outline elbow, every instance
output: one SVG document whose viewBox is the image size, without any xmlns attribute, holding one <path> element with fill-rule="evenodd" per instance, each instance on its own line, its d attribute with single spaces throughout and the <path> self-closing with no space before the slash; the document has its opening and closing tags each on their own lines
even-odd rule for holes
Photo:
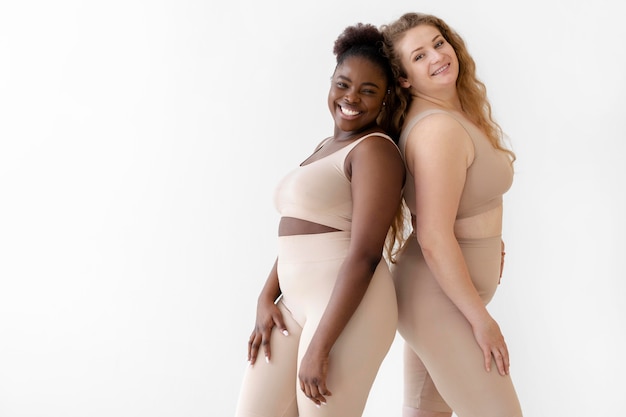
<svg viewBox="0 0 626 417">
<path fill-rule="evenodd" d="M 380 263 L 382 259 L 382 255 L 383 254 L 379 253 L 378 254 L 374 254 L 369 256 L 365 258 L 365 261 L 368 266 L 368 267 L 372 274 L 374 273 Z"/>
<path fill-rule="evenodd" d="M 447 242 L 450 238 L 455 239 L 453 233 L 451 236 L 436 230 L 423 230 L 415 233 L 420 247 L 424 257 L 427 259 L 435 257 L 447 246 Z"/>
<path fill-rule="evenodd" d="M 366 277 L 366 281 L 369 282 L 377 268 L 383 258 L 382 257 L 382 253 L 362 253 L 354 257 L 355 266 L 357 270 L 361 270 L 363 274 L 362 276 Z"/>
</svg>

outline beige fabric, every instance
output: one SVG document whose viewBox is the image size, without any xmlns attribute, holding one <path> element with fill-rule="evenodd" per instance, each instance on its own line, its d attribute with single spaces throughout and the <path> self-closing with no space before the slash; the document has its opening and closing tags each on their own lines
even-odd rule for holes
<svg viewBox="0 0 626 417">
<path fill-rule="evenodd" d="M 432 114 L 448 114 L 461 124 L 470 136 L 474 146 L 474 160 L 467 170 L 466 182 L 461 196 L 456 219 L 472 216 L 496 207 L 502 203 L 502 195 L 510 188 L 513 178 L 513 172 L 509 157 L 503 152 L 494 148 L 483 133 L 475 126 L 458 114 L 437 109 L 432 109 L 418 114 L 406 123 L 399 140 L 399 147 L 404 157 L 409 133 L 420 120 Z M 415 197 L 414 178 L 407 168 L 407 178 L 404 193 L 404 197 L 411 212 L 415 214 Z"/>
<path fill-rule="evenodd" d="M 261 359 L 246 371 L 235 417 L 361 417 L 367 398 L 377 372 L 392 343 L 396 333 L 397 319 L 396 297 L 390 272 L 384 260 L 379 263 L 368 288 L 359 306 L 331 350 L 327 382 L 327 386 L 333 395 L 327 398 L 327 404 L 318 408 L 300 391 L 297 376 L 297 367 L 309 344 L 329 300 L 340 268 L 347 254 L 350 241 L 350 232 L 332 232 L 318 234 L 285 236 L 279 237 L 278 274 L 283 295 L 279 304 L 287 325 L 289 336 L 283 336 L 277 329 L 273 330 L 271 339 L 272 359 L 268 365 Z"/>
<path fill-rule="evenodd" d="M 405 361 L 405 406 L 432 411 L 454 411 L 458 417 L 522 417 L 522 412 L 510 376 L 500 376 L 494 363 L 491 372 L 486 372 L 481 350 L 476 342 L 469 322 L 445 294 L 427 266 L 416 238 L 411 236 L 393 269 L 399 312 L 398 330 L 410 350 L 405 353 L 405 360 L 411 351 L 418 356 Z M 482 239 L 458 239 L 475 286 L 486 305 L 492 299 L 498 285 L 501 254 L 501 236 Z"/>
<path fill-rule="evenodd" d="M 309 163 L 297 167 L 284 177 L 276 189 L 274 196 L 275 206 L 282 217 L 292 217 L 331 227 L 340 230 L 351 231 L 352 209 L 351 181 L 346 177 L 344 170 L 345 159 L 349 152 L 365 139 L 374 136 L 383 137 L 395 144 L 389 136 L 381 133 L 372 133 L 356 140 L 352 143 L 329 155 Z"/>
</svg>

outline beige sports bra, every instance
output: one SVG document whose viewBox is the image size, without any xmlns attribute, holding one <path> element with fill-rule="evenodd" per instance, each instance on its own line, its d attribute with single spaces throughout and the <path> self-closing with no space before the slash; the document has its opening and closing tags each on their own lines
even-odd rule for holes
<svg viewBox="0 0 626 417">
<path fill-rule="evenodd" d="M 502 202 L 502 195 L 512 186 L 513 171 L 510 159 L 506 153 L 493 147 L 484 133 L 475 126 L 454 113 L 438 109 L 431 109 L 418 114 L 406 123 L 399 140 L 399 147 L 404 158 L 408 135 L 411 130 L 419 121 L 428 116 L 436 113 L 449 115 L 462 125 L 472 140 L 474 148 L 474 159 L 467 169 L 466 180 L 462 193 L 457 213 L 457 219 L 473 216 L 499 206 Z M 415 214 L 415 189 L 414 178 L 407 168 L 407 178 L 403 196 L 411 212 Z"/>
<path fill-rule="evenodd" d="M 390 137 L 382 133 L 376 132 L 364 136 L 331 154 L 309 163 L 297 167 L 286 175 L 277 186 L 274 196 L 275 206 L 282 217 L 292 217 L 320 224 L 340 230 L 351 231 L 352 206 L 351 184 L 344 171 L 345 158 L 351 150 L 368 137 L 375 136 L 383 137 L 395 144 Z M 320 144 L 317 149 L 321 148 L 330 138 Z"/>
</svg>

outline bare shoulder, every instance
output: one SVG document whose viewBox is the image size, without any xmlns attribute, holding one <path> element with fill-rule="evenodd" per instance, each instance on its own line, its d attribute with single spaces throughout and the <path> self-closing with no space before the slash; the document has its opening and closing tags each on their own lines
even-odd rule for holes
<svg viewBox="0 0 626 417">
<path fill-rule="evenodd" d="M 408 135 L 409 138 L 425 138 L 458 137 L 469 137 L 463 125 L 453 116 L 447 113 L 433 113 L 424 117 L 414 125 Z"/>
<path fill-rule="evenodd" d="M 373 156 L 373 157 L 380 156 L 389 155 L 401 157 L 399 149 L 395 143 L 385 133 L 379 132 L 381 133 L 374 133 L 363 140 L 352 150 L 352 152 L 361 153 Z"/>
<path fill-rule="evenodd" d="M 405 168 L 403 159 L 400 151 L 396 144 L 390 139 L 386 137 L 381 133 L 369 136 L 363 140 L 349 152 L 345 160 L 345 168 L 347 173 L 351 174 L 356 167 L 361 167 L 361 171 L 379 175 L 382 173 L 404 176 Z"/>
<path fill-rule="evenodd" d="M 452 115 L 445 113 L 434 113 L 426 116 L 420 120 L 412 127 L 407 136 L 406 149 L 407 153 L 411 149 L 421 148 L 436 149 L 456 148 L 457 150 L 472 153 L 473 145 L 470 135 L 462 124 Z"/>
<path fill-rule="evenodd" d="M 467 166 L 473 160 L 474 152 L 473 143 L 469 134 L 462 124 L 452 115 L 445 113 L 434 113 L 424 117 L 413 126 L 408 134 L 405 149 L 405 158 L 409 167 L 415 163 L 417 158 L 423 161 L 428 160 L 445 160 L 449 162 L 453 160 L 463 160 Z"/>
</svg>

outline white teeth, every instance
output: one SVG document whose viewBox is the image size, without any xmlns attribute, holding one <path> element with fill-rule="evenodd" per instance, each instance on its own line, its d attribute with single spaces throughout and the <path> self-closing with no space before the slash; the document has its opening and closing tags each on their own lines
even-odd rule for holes
<svg viewBox="0 0 626 417">
<path fill-rule="evenodd" d="M 359 114 L 359 112 L 344 108 L 345 107 L 340 107 L 342 113 L 348 116 L 354 116 L 358 114 Z"/>
<path fill-rule="evenodd" d="M 449 65 L 444 65 L 446 66 L 442 67 L 433 73 L 433 75 L 436 75 L 440 73 L 449 67 Z"/>
</svg>

